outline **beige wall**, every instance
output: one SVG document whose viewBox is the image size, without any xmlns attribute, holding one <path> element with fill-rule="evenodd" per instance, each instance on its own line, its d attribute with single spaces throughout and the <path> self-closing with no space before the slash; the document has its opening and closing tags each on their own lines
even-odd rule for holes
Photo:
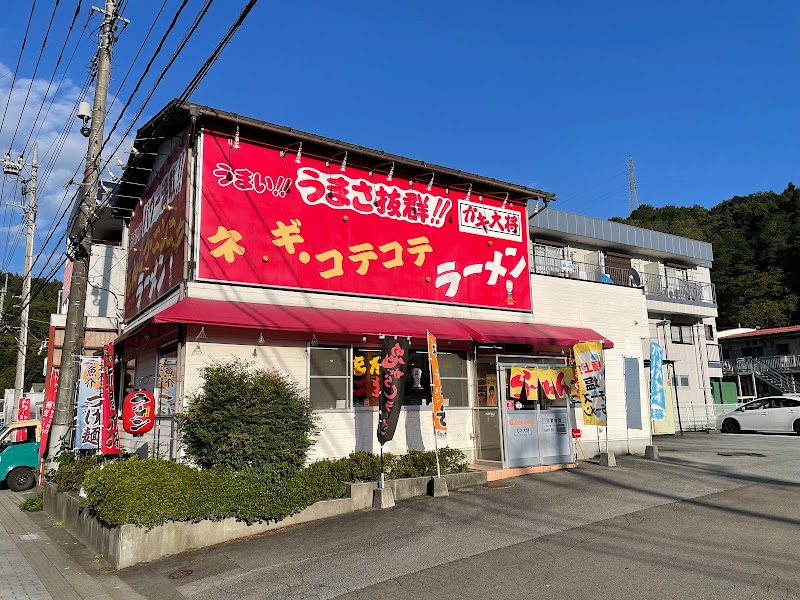
<svg viewBox="0 0 800 600">
<path fill-rule="evenodd" d="M 631 452 L 642 452 L 650 437 L 649 398 L 643 366 L 642 339 L 648 337 L 647 304 L 641 289 L 552 277 L 533 275 L 532 280 L 534 318 L 536 323 L 592 328 L 614 343 L 614 348 L 605 352 L 606 370 L 607 402 L 609 414 L 609 447 L 614 451 L 625 453 L 630 442 Z M 625 356 L 638 358 L 640 367 L 640 393 L 643 430 L 626 429 L 625 396 L 623 360 Z M 598 433 L 601 439 L 601 447 L 605 447 L 605 429 L 592 426 L 584 428 L 582 444 L 587 453 L 596 453 Z M 578 424 L 582 423 L 578 411 Z"/>
</svg>

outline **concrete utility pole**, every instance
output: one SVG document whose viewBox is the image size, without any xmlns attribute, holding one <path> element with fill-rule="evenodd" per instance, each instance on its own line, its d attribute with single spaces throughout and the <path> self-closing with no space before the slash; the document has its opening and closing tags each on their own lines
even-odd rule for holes
<svg viewBox="0 0 800 600">
<path fill-rule="evenodd" d="M 115 0 L 106 0 L 104 11 L 92 6 L 92 10 L 104 14 L 97 56 L 97 75 L 88 146 L 81 198 L 74 228 L 70 236 L 74 257 L 65 329 L 53 426 L 49 439 L 58 444 L 63 436 L 69 432 L 73 424 L 75 411 L 74 404 L 78 371 L 83 349 L 87 282 L 91 252 L 91 220 L 95 209 L 100 171 L 100 152 L 103 140 L 112 50 L 114 42 L 114 29 L 118 18 Z"/>
<path fill-rule="evenodd" d="M 28 182 L 28 206 L 24 208 L 26 219 L 26 240 L 21 301 L 21 313 L 20 336 L 18 342 L 18 347 L 14 395 L 14 410 L 12 418 L 16 417 L 20 399 L 24 393 L 24 387 L 29 321 L 31 285 L 31 274 L 33 259 L 33 248 L 35 233 L 37 206 L 36 190 L 37 184 L 38 158 L 38 143 L 34 143 L 31 167 L 31 176 Z"/>
</svg>

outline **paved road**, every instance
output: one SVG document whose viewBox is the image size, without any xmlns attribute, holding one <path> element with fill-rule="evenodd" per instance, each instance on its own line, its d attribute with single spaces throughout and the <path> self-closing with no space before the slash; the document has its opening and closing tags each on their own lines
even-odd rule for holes
<svg viewBox="0 0 800 600">
<path fill-rule="evenodd" d="M 659 438 L 662 460 L 655 462 L 636 457 L 620 457 L 614 470 L 584 462 L 579 469 L 513 479 L 514 487 L 502 489 L 474 488 L 452 493 L 447 499 L 421 498 L 403 502 L 388 511 L 367 510 L 122 571 L 120 577 L 143 596 L 154 599 L 346 598 L 350 599 L 433 598 L 622 598 L 789 598 L 800 592 L 800 501 L 800 438 L 787 436 L 689 434 L 682 437 Z M 720 456 L 731 451 L 759 453 L 763 456 Z M 169 579 L 182 571 L 187 577 Z"/>
</svg>

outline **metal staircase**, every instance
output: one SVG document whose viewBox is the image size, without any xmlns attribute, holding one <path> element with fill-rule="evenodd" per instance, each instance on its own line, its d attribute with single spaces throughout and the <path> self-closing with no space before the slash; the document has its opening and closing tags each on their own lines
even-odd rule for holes
<svg viewBox="0 0 800 600">
<path fill-rule="evenodd" d="M 758 358 L 751 358 L 749 361 L 754 375 L 761 380 L 769 385 L 785 394 L 790 393 L 796 393 L 800 392 L 800 386 L 792 375 L 785 374 L 766 363 Z"/>
</svg>

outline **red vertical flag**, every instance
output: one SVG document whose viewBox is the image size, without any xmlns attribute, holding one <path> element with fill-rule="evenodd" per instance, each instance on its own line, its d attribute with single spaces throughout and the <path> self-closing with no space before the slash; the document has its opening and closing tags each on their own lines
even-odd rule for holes
<svg viewBox="0 0 800 600">
<path fill-rule="evenodd" d="M 100 450 L 102 454 L 111 455 L 120 455 L 120 449 L 117 414 L 117 407 L 114 394 L 114 383 L 113 379 L 114 367 L 114 347 L 113 343 L 103 345 L 103 354 L 101 384 L 102 397 Z"/>
<path fill-rule="evenodd" d="M 48 446 L 49 433 L 52 423 L 54 413 L 59 374 L 59 370 L 52 367 L 50 377 L 49 384 L 42 413 L 42 425 L 40 447 L 40 456 L 45 456 Z"/>
<path fill-rule="evenodd" d="M 30 419 L 30 399 L 26 397 L 22 397 L 19 402 L 17 420 L 20 421 L 25 421 Z M 24 428 L 16 433 L 16 442 L 23 442 L 27 441 L 27 432 Z"/>
</svg>

